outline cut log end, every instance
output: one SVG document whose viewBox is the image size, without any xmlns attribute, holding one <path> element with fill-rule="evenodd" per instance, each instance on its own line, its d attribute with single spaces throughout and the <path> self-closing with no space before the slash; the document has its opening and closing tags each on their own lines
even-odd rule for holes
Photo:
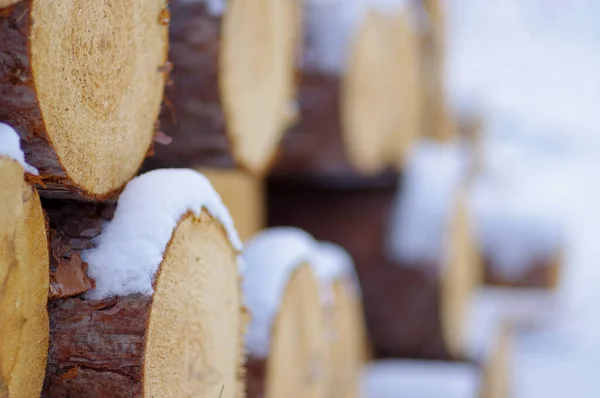
<svg viewBox="0 0 600 398">
<path fill-rule="evenodd" d="M 166 62 L 167 42 L 167 28 L 158 20 L 166 5 L 165 0 L 131 0 L 124 2 L 78 0 L 58 6 L 41 1 L 24 1 L 4 10 L 2 17 L 0 56 L 6 65 L 0 72 L 0 85 L 4 94 L 0 102 L 0 120 L 12 125 L 20 134 L 27 161 L 39 170 L 51 196 L 68 196 L 71 191 L 89 198 L 102 199 L 119 190 L 138 170 L 151 143 L 162 96 L 165 75 L 158 69 Z"/>
<path fill-rule="evenodd" d="M 456 357 L 464 357 L 465 347 L 465 326 L 467 322 L 469 303 L 475 288 L 481 281 L 479 255 L 469 215 L 467 202 L 464 195 L 460 195 L 456 202 L 451 225 L 447 235 L 449 237 L 448 244 L 445 271 L 442 276 L 441 315 L 445 342 L 450 352 Z"/>
<path fill-rule="evenodd" d="M 0 189 L 2 200 L 0 204 L 0 221 L 2 225 L 0 234 L 0 334 L 0 397 L 4 388 L 9 397 L 39 396 L 42 386 L 48 347 L 48 314 L 46 308 L 48 289 L 48 252 L 45 219 L 37 192 L 24 183 L 22 167 L 9 159 L 0 159 Z"/>
<path fill-rule="evenodd" d="M 338 281 L 333 284 L 334 302 L 334 341 L 332 345 L 331 370 L 331 382 L 329 386 L 329 396 L 336 396 L 344 398 L 357 398 L 359 394 L 359 382 L 362 369 L 366 359 L 366 338 L 361 299 L 344 281 Z"/>
<path fill-rule="evenodd" d="M 241 296 L 236 253 L 233 249 L 221 224 L 205 212 L 199 217 L 188 215 L 182 219 L 173 234 L 156 277 L 154 294 L 150 297 L 137 294 L 100 300 L 83 300 L 79 298 L 59 299 L 51 302 L 51 342 L 45 387 L 46 396 L 83 396 L 94 397 L 113 396 L 176 397 L 208 396 L 234 398 L 243 396 L 241 371 L 244 355 L 243 348 L 244 318 L 241 311 Z"/>
<path fill-rule="evenodd" d="M 349 158 L 359 171 L 366 174 L 373 174 L 381 170 L 388 164 L 398 165 L 420 130 L 420 97 L 419 52 L 417 35 L 411 29 L 405 15 L 401 13 L 386 14 L 374 12 L 369 13 L 356 35 L 349 61 L 347 75 L 344 81 L 342 101 L 342 124 Z"/>
<path fill-rule="evenodd" d="M 289 108 L 295 92 L 295 64 L 299 38 L 298 27 L 300 20 L 298 3 L 282 0 L 259 0 L 257 4 L 241 0 L 230 0 L 228 5 L 223 24 L 219 80 L 221 95 L 234 157 L 241 166 L 257 174 L 262 174 L 270 164 L 283 134 L 283 129 L 290 119 Z"/>
<path fill-rule="evenodd" d="M 327 354 L 326 343 L 326 329 L 322 311 L 317 282 L 308 266 L 304 265 L 296 269 L 289 280 L 278 314 L 274 322 L 269 356 L 266 360 L 266 373 L 261 391 L 255 395 L 248 395 L 254 398 L 262 396 L 269 398 L 294 396 L 312 398 L 324 396 L 326 389 Z"/>
</svg>

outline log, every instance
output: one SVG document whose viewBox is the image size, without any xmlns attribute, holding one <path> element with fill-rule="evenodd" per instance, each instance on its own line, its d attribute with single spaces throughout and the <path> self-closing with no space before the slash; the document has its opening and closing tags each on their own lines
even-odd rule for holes
<svg viewBox="0 0 600 398">
<path fill-rule="evenodd" d="M 449 103 L 449 99 L 445 90 L 444 74 L 445 70 L 445 54 L 446 16 L 445 6 L 441 0 L 422 0 L 422 6 L 425 13 L 427 22 L 424 23 L 421 39 L 422 80 L 423 106 L 423 133 L 425 137 L 446 141 L 450 141 L 458 137 L 458 126 Z"/>
<path fill-rule="evenodd" d="M 435 359 L 454 359 L 464 357 L 464 330 L 470 293 L 479 278 L 476 249 L 465 206 L 464 196 L 458 193 L 434 194 L 435 197 L 449 198 L 451 216 L 447 231 L 426 232 L 426 241 L 441 239 L 434 244 L 441 249 L 440 257 L 420 259 L 414 258 L 402 261 L 390 255 L 387 245 L 389 230 L 396 196 L 405 189 L 406 177 L 399 184 L 365 187 L 358 189 L 339 189 L 305 181 L 292 181 L 272 178 L 267 184 L 268 222 L 270 226 L 293 225 L 304 229 L 320 240 L 332 241 L 348 249 L 354 260 L 362 289 L 368 330 L 373 346 L 373 354 L 377 357 L 405 357 Z M 451 236 L 449 242 L 443 236 Z M 444 225 L 436 221 L 435 225 Z"/>
<path fill-rule="evenodd" d="M 246 339 L 249 356 L 246 366 L 248 398 L 273 398 L 293 396 L 315 398 L 326 396 L 329 364 L 329 351 L 327 345 L 327 332 L 317 280 L 306 261 L 312 249 L 312 238 L 295 230 L 267 230 L 259 234 L 247 244 L 244 254 L 245 269 L 244 292 L 246 304 L 251 313 L 251 321 Z"/>
<path fill-rule="evenodd" d="M 46 308 L 48 287 L 48 253 L 45 220 L 37 191 L 24 181 L 24 168 L 12 158 L 0 155 L 0 359 L 0 397 L 30 397 L 39 396 L 42 386 L 48 347 L 48 313 Z M 18 139 L 15 134 L 15 143 L 18 151 Z"/>
<path fill-rule="evenodd" d="M 166 63 L 167 29 L 158 16 L 165 14 L 166 0 L 135 0 L 126 4 L 121 2 L 85 3 L 81 1 L 54 7 L 41 0 L 24 0 L 5 4 L 0 12 L 0 120 L 14 127 L 20 135 L 27 161 L 39 170 L 41 179 L 40 192 L 45 197 L 102 200 L 116 194 L 136 174 L 152 143 L 155 123 L 159 112 L 165 76 L 159 68 Z"/>
<path fill-rule="evenodd" d="M 240 244 L 229 215 L 206 179 L 192 170 L 159 170 L 141 175 L 129 183 L 121 195 L 112 219 L 91 242 L 94 247 L 82 250 L 80 255 L 88 264 L 87 273 L 95 282 L 95 287 L 83 295 L 50 300 L 50 346 L 42 397 L 183 397 L 202 396 L 241 397 L 243 393 L 242 373 L 244 320 L 237 257 Z M 88 214 L 79 221 L 92 227 L 92 235 L 96 232 L 91 214 L 94 209 L 98 218 L 110 217 L 106 209 L 97 205 L 78 212 Z M 77 221 L 69 223 L 55 223 L 59 233 L 75 235 Z M 74 237 L 65 242 L 77 242 Z"/>
<path fill-rule="evenodd" d="M 171 17 L 169 58 L 173 65 L 172 82 L 166 89 L 165 94 L 169 104 L 161 116 L 161 129 L 173 139 L 170 145 L 157 147 L 153 158 L 148 160 L 148 167 L 195 167 L 202 166 L 229 168 L 238 165 L 254 174 L 263 174 L 269 167 L 289 118 L 288 109 L 294 95 L 294 65 L 297 47 L 299 17 L 296 2 L 281 0 L 260 0 L 253 2 L 230 0 L 211 2 L 200 0 L 176 0 L 170 2 Z"/>
<path fill-rule="evenodd" d="M 362 298 L 352 259 L 346 251 L 337 245 L 327 242 L 319 242 L 311 261 L 311 265 L 323 290 L 323 301 L 326 322 L 330 331 L 330 365 L 326 396 L 330 397 L 349 398 L 360 396 L 359 380 L 367 355 L 366 334 L 362 303 Z"/>
<path fill-rule="evenodd" d="M 232 216 L 239 234 L 244 241 L 257 233 L 265 226 L 265 208 L 264 187 L 263 180 L 256 177 L 243 170 L 237 169 L 214 169 L 202 168 L 198 170 L 209 179 L 215 189 L 219 194 Z"/>
<path fill-rule="evenodd" d="M 492 258 L 486 257 L 484 260 L 484 276 L 483 281 L 486 285 L 502 287 L 529 288 L 546 288 L 554 290 L 558 288 L 562 271 L 563 261 L 563 255 L 561 250 L 557 248 L 557 251 L 547 256 L 542 256 L 524 265 L 518 275 L 508 274 L 502 271 L 501 267 L 494 266 Z"/>
<path fill-rule="evenodd" d="M 306 1 L 305 8 L 303 55 L 298 96 L 299 122 L 285 135 L 280 154 L 272 172 L 277 175 L 304 175 L 336 177 L 358 175 L 374 175 L 388 167 L 399 165 L 402 155 L 420 130 L 420 80 L 418 38 L 409 21 L 411 8 L 393 7 L 385 10 L 373 7 L 364 9 L 346 2 L 332 2 Z"/>
</svg>

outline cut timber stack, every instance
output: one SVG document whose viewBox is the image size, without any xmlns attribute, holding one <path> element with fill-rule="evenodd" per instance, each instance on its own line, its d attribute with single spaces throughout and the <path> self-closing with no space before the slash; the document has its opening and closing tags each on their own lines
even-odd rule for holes
<svg viewBox="0 0 600 398">
<path fill-rule="evenodd" d="M 246 367 L 247 375 L 247 398 L 268 398 L 291 397 L 321 398 L 326 396 L 330 353 L 328 348 L 327 331 L 318 282 L 309 264 L 314 248 L 314 239 L 304 232 L 290 227 L 262 231 L 248 243 L 243 256 L 245 265 L 244 278 L 244 289 L 245 301 L 251 313 L 251 320 L 246 340 L 249 357 Z"/>
<path fill-rule="evenodd" d="M 318 242 L 311 260 L 311 265 L 321 286 L 322 292 L 322 297 L 330 339 L 329 345 L 331 350 L 330 365 L 326 397 L 355 398 L 359 396 L 359 381 L 367 355 L 365 323 L 363 315 L 362 298 L 352 259 L 347 251 L 337 245 L 327 242 Z"/>
<path fill-rule="evenodd" d="M 205 396 L 238 397 L 243 396 L 243 384 L 240 378 L 244 357 L 242 340 L 245 327 L 237 258 L 241 245 L 228 212 L 206 178 L 193 170 L 156 170 L 142 175 L 129 182 L 120 197 L 114 215 L 110 205 L 61 202 L 50 202 L 46 205 L 55 234 L 62 237 L 59 246 L 67 246 L 71 259 L 82 257 L 89 265 L 87 275 L 95 281 L 94 288 L 82 295 L 50 301 L 50 346 L 43 393 L 44 397 L 78 396 L 93 397 L 179 397 Z M 107 219 L 111 220 L 103 227 L 99 226 Z"/>
<path fill-rule="evenodd" d="M 375 174 L 390 166 L 396 167 L 401 161 L 404 153 L 420 130 L 421 116 L 420 82 L 418 38 L 410 22 L 412 10 L 404 1 L 392 1 L 387 8 L 370 1 L 362 2 L 304 0 L 304 36 L 298 104 L 299 121 L 284 137 L 280 155 L 274 167 L 274 175 L 309 175 L 328 178 L 351 177 L 356 174 Z"/>
<path fill-rule="evenodd" d="M 393 212 L 397 194 L 402 201 L 410 183 L 407 173 L 402 179 L 400 189 L 396 182 L 350 189 L 333 189 L 314 182 L 294 182 L 272 179 L 268 186 L 268 225 L 295 225 L 307 230 L 317 238 L 334 242 L 348 249 L 355 261 L 363 292 L 366 317 L 375 356 L 443 359 L 461 357 L 464 353 L 464 327 L 469 296 L 478 278 L 474 245 L 461 194 L 451 189 L 446 192 L 429 192 L 417 213 L 431 210 L 432 220 L 407 220 L 432 227 L 419 236 L 428 247 L 421 246 L 431 257 L 410 256 L 399 258 L 388 254 L 387 242 L 392 215 L 397 213 L 402 218 L 407 212 Z M 435 176 L 447 167 L 435 161 L 439 153 L 432 149 L 433 166 L 428 169 Z M 435 186 L 439 180 L 422 180 L 420 187 Z M 434 218 L 441 213 L 448 213 L 441 219 Z M 428 210 L 427 203 L 434 206 Z"/>
<path fill-rule="evenodd" d="M 426 21 L 422 21 L 424 30 L 421 35 L 421 67 L 423 71 L 422 87 L 423 97 L 423 132 L 425 137 L 448 141 L 456 138 L 458 131 L 458 126 L 448 101 L 445 84 L 444 74 L 445 74 L 446 7 L 443 0 L 421 0 L 423 9 L 426 17 Z"/>
<path fill-rule="evenodd" d="M 46 225 L 38 194 L 35 189 L 24 181 L 24 168 L 35 173 L 24 161 L 16 133 L 4 125 L 0 125 L 0 397 L 34 397 L 39 395 L 42 385 L 48 347 L 48 314 L 46 309 L 48 286 L 48 252 L 46 234 Z"/>
<path fill-rule="evenodd" d="M 289 118 L 288 111 L 294 95 L 294 72 L 300 18 L 296 1 L 282 0 L 219 0 L 215 1 L 193 0 L 175 0 L 170 2 L 170 59 L 173 69 L 171 74 L 172 80 L 165 90 L 166 104 L 161 120 L 161 129 L 173 139 L 170 145 L 157 147 L 155 156 L 148 161 L 148 167 L 193 167 L 204 166 L 228 168 L 238 165 L 255 174 L 262 174 L 268 169 Z"/>
<path fill-rule="evenodd" d="M 153 141 L 154 125 L 159 112 L 164 84 L 164 75 L 160 70 L 167 60 L 167 27 L 158 17 L 166 12 L 166 0 L 133 0 L 127 3 L 105 1 L 52 4 L 42 0 L 0 2 L 0 106 L 0 122 L 5 122 L 17 130 L 28 162 L 40 171 L 41 194 L 47 197 L 105 199 L 118 192 L 139 169 Z"/>
<path fill-rule="evenodd" d="M 219 194 L 231 214 L 240 237 L 244 240 L 249 238 L 260 231 L 265 225 L 265 212 L 264 181 L 254 176 L 243 170 L 235 169 L 214 169 L 202 168 L 198 170 L 209 179 L 214 188 Z"/>
</svg>

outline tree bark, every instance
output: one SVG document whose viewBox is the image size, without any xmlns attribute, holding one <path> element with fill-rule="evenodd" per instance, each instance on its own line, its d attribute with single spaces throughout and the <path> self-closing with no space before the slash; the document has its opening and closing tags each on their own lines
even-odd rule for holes
<svg viewBox="0 0 600 398">
<path fill-rule="evenodd" d="M 166 28 L 158 23 L 159 12 L 166 6 L 163 0 L 136 2 L 126 10 L 119 4 L 96 7 L 84 2 L 52 8 L 37 0 L 24 0 L 0 9 L 0 121 L 9 124 L 19 133 L 27 162 L 39 170 L 41 179 L 40 192 L 45 197 L 102 200 L 114 195 L 138 170 L 152 142 L 154 123 L 157 117 L 162 96 L 163 78 L 159 68 L 166 60 Z M 133 19 L 133 10 L 144 16 L 138 24 L 144 24 L 144 42 L 135 35 L 142 29 Z M 59 49 L 51 47 L 52 43 L 60 43 Z M 143 66 L 136 60 L 145 57 Z M 54 41 L 45 40 L 51 34 Z"/>
<path fill-rule="evenodd" d="M 239 166 L 255 174 L 263 174 L 269 167 L 283 131 L 285 113 L 293 91 L 293 64 L 297 24 L 293 14 L 294 2 L 262 2 L 249 7 L 239 0 L 224 0 L 224 10 L 213 10 L 209 2 L 198 0 L 193 1 L 175 0 L 170 2 L 171 17 L 170 32 L 171 44 L 169 58 L 173 66 L 170 82 L 165 91 L 167 105 L 161 114 L 161 129 L 173 139 L 169 145 L 156 147 L 154 156 L 147 161 L 146 168 L 175 167 L 199 167 L 232 168 Z M 265 79 L 265 73 L 272 73 L 269 79 Z"/>
</svg>

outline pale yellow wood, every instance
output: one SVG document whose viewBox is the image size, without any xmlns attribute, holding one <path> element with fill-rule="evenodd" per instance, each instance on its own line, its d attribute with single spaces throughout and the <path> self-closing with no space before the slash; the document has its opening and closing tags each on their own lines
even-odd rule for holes
<svg viewBox="0 0 600 398">
<path fill-rule="evenodd" d="M 17 162 L 0 157 L 0 335 L 0 382 L 11 398 L 39 397 L 45 372 L 49 334 L 48 312 L 46 308 L 49 284 L 49 276 L 48 269 L 49 261 L 45 219 L 37 192 L 24 182 L 23 169 Z"/>
<path fill-rule="evenodd" d="M 174 233 L 163 260 L 156 282 L 148 326 L 144 370 L 144 397 L 205 397 L 240 398 L 244 396 L 241 369 L 244 360 L 243 335 L 245 328 L 245 318 L 242 311 L 241 289 L 237 263 L 237 254 L 232 247 L 220 223 L 203 211 L 199 218 L 189 215 L 181 221 Z"/>
<path fill-rule="evenodd" d="M 328 340 L 325 320 L 319 294 L 318 284 L 310 269 L 306 264 L 295 270 L 288 282 L 282 302 L 272 328 L 272 338 L 269 355 L 267 361 L 267 372 L 265 390 L 265 398 L 325 398 L 327 386 L 329 364 L 327 362 L 329 357 L 327 344 Z"/>
<path fill-rule="evenodd" d="M 205 175 L 210 181 L 215 189 L 220 195 L 224 203 L 228 209 L 234 221 L 237 231 L 244 242 L 265 227 L 265 210 L 264 183 L 262 179 L 242 170 L 236 169 L 231 170 L 225 169 L 214 169 L 202 168 L 198 170 Z"/>
</svg>

